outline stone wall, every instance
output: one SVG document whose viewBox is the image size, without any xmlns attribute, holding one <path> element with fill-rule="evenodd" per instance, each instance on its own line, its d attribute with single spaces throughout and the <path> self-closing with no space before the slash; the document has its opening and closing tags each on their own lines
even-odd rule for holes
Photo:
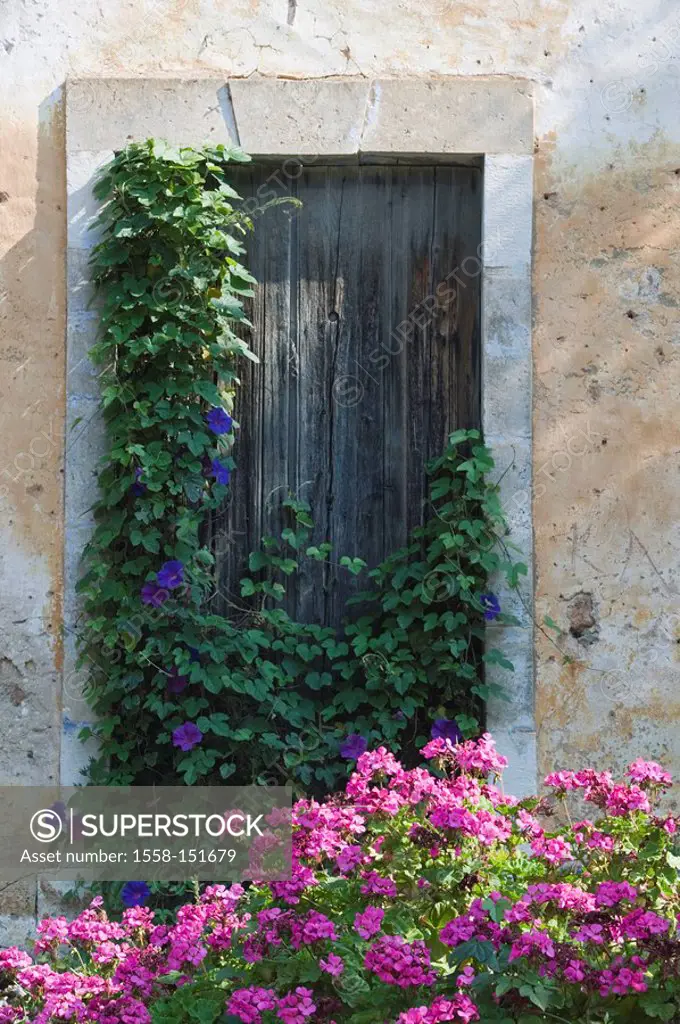
<svg viewBox="0 0 680 1024">
<path fill-rule="evenodd" d="M 677 117 L 680 5 L 652 0 L 606 0 L 602 3 L 525 0 L 424 0 L 393 4 L 370 0 L 237 0 L 227 3 L 193 0 L 82 0 L 77 4 L 10 0 L 0 15 L 0 79 L 3 97 L 0 142 L 0 415 L 2 419 L 0 589 L 0 779 L 23 784 L 55 778 L 62 739 L 77 727 L 62 715 L 59 679 L 62 663 L 64 449 L 78 440 L 65 426 L 65 203 L 64 82 L 68 77 L 310 77 L 512 76 L 533 81 L 536 109 L 534 220 L 534 485 L 515 494 L 519 509 L 533 501 L 538 622 L 547 614 L 561 626 L 568 664 L 548 635 L 537 634 L 535 711 L 540 771 L 586 760 L 614 769 L 641 752 L 665 761 L 680 775 L 678 660 L 680 652 L 680 536 L 675 525 L 680 507 L 680 430 L 676 417 L 680 352 L 678 250 L 680 211 L 680 127 Z M 2 913 L 33 913 L 35 898 L 14 888 L 3 893 Z M 319 133 L 325 135 L 327 112 L 319 111 Z"/>
</svg>

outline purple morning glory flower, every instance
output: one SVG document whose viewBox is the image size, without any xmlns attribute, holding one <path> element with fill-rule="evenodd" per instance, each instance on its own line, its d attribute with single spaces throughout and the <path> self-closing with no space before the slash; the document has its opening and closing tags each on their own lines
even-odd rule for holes
<svg viewBox="0 0 680 1024">
<path fill-rule="evenodd" d="M 179 670 L 176 666 L 172 666 L 167 677 L 167 691 L 171 694 L 177 694 L 182 692 L 188 683 L 188 676 L 179 674 Z"/>
<path fill-rule="evenodd" d="M 194 647 L 189 646 L 188 648 L 190 655 L 190 662 L 200 662 L 200 653 L 198 649 Z"/>
<path fill-rule="evenodd" d="M 431 728 L 431 738 L 438 739 L 450 740 L 454 745 L 462 741 L 463 737 L 461 732 L 455 720 L 441 718 L 434 721 Z"/>
<path fill-rule="evenodd" d="M 203 740 L 203 734 L 194 723 L 188 722 L 173 731 L 172 736 L 173 745 L 179 748 L 183 751 L 189 751 Z"/>
<path fill-rule="evenodd" d="M 142 881 L 130 881 L 124 885 L 120 895 L 122 902 L 127 908 L 144 905 L 152 893 L 146 882 Z"/>
<path fill-rule="evenodd" d="M 144 604 L 159 608 L 167 599 L 169 595 L 167 590 L 155 582 L 151 581 L 144 584 L 141 590 L 141 599 Z"/>
<path fill-rule="evenodd" d="M 480 595 L 480 602 L 484 611 L 484 618 L 488 621 L 492 621 L 500 615 L 501 609 L 499 599 L 492 593 Z"/>
<path fill-rule="evenodd" d="M 213 459 L 211 465 L 211 472 L 215 477 L 217 483 L 221 485 L 228 485 L 230 480 L 231 470 L 220 462 L 219 459 Z"/>
<path fill-rule="evenodd" d="M 134 471 L 135 482 L 131 485 L 130 490 L 131 493 L 136 496 L 140 496 L 146 492 L 146 485 L 140 481 L 144 472 L 141 467 L 137 466 Z"/>
<path fill-rule="evenodd" d="M 175 589 L 183 584 L 184 564 L 178 560 L 169 560 L 164 563 L 157 574 L 157 583 L 168 589 Z"/>
<path fill-rule="evenodd" d="M 349 734 L 340 748 L 340 755 L 344 758 L 350 760 L 356 760 L 366 751 L 368 744 L 366 739 L 359 734 Z"/>
<path fill-rule="evenodd" d="M 233 423 L 232 417 L 221 407 L 214 407 L 207 413 L 205 418 L 208 426 L 214 433 L 219 435 L 227 433 L 231 431 Z"/>
</svg>

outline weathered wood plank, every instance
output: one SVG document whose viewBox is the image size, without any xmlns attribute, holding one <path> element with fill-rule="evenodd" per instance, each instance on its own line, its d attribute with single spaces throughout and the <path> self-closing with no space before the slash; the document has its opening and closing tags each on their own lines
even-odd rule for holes
<svg viewBox="0 0 680 1024">
<path fill-rule="evenodd" d="M 332 399 L 332 380 L 339 342 L 340 324 L 336 317 L 339 240 L 348 198 L 345 193 L 342 173 L 336 169 L 320 167 L 306 172 L 300 184 L 300 197 L 304 204 L 298 215 L 299 299 L 298 311 L 300 330 L 301 449 L 299 463 L 300 496 L 311 504 L 315 523 L 313 543 L 317 545 L 331 539 L 332 505 L 334 490 L 332 463 L 330 457 L 336 438 L 335 408 Z M 307 621 L 329 622 L 328 608 L 332 583 L 332 566 L 313 563 L 305 566 L 299 590 L 298 614 Z"/>
</svg>

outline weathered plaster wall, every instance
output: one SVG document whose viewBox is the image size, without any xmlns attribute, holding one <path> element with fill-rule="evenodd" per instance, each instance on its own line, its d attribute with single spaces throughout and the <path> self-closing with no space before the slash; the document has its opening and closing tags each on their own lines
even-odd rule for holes
<svg viewBox="0 0 680 1024">
<path fill-rule="evenodd" d="M 680 429 L 676 414 L 680 358 L 678 243 L 680 224 L 680 125 L 677 116 L 680 4 L 666 0 L 489 0 L 473 4 L 459 0 L 234 0 L 230 3 L 205 0 L 60 0 L 7 0 L 0 15 L 0 361 L 2 544 L 0 548 L 0 778 L 4 781 L 41 781 L 54 775 L 60 757 L 59 702 L 62 486 L 64 435 L 64 200 L 63 82 L 67 76 L 322 76 L 516 75 L 536 81 L 534 493 L 516 495 L 517 504 L 534 498 L 538 617 L 550 616 L 566 631 L 560 643 L 573 659 L 567 667 L 548 637 L 538 641 L 537 716 L 541 768 L 562 767 L 583 757 L 614 767 L 643 751 L 680 767 L 678 664 L 680 657 L 680 540 L 676 525 L 680 503 Z"/>
</svg>

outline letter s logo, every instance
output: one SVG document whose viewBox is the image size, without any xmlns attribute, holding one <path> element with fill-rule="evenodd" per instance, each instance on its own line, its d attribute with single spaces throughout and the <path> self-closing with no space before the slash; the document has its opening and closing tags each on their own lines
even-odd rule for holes
<svg viewBox="0 0 680 1024">
<path fill-rule="evenodd" d="M 63 827 L 63 821 L 59 814 L 54 809 L 44 809 L 35 813 L 32 817 L 29 825 L 31 833 L 36 840 L 43 843 L 47 843 L 52 842 L 58 838 L 62 831 Z"/>
</svg>

